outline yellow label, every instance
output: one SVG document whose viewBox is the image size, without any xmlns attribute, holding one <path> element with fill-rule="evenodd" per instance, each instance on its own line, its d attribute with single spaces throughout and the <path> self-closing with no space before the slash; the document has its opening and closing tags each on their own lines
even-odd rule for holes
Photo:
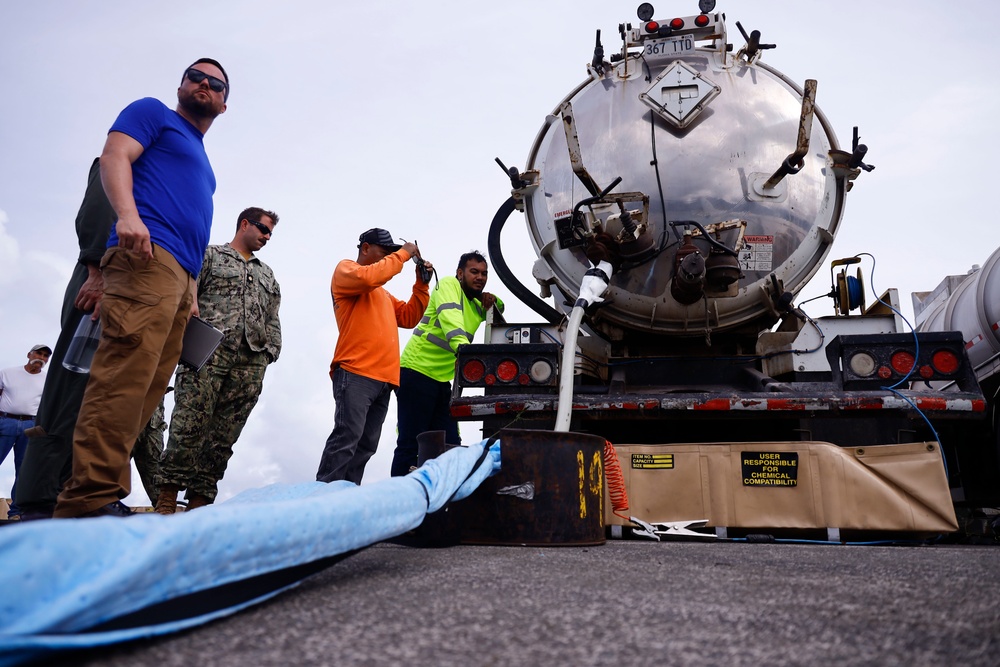
<svg viewBox="0 0 1000 667">
<path fill-rule="evenodd" d="M 645 454 L 631 453 L 631 469 L 674 469 L 674 464 L 673 454 Z"/>
</svg>

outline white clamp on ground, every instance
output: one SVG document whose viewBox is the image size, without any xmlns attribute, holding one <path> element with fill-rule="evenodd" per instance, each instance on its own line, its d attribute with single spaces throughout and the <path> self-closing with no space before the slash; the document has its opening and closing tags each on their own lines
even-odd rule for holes
<svg viewBox="0 0 1000 667">
<path fill-rule="evenodd" d="M 717 539 L 717 534 L 700 532 L 691 529 L 702 528 L 708 523 L 708 519 L 665 522 L 654 522 L 648 523 L 635 517 L 628 517 L 637 527 L 633 529 L 633 535 L 650 538 L 659 541 L 664 537 L 693 538 L 700 538 Z"/>
</svg>

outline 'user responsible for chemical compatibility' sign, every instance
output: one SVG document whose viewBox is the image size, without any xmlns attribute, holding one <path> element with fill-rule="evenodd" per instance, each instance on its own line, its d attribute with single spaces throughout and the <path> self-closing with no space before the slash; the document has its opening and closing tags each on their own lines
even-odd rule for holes
<svg viewBox="0 0 1000 667">
<path fill-rule="evenodd" d="M 741 452 L 743 486 L 772 487 L 797 487 L 798 452 Z"/>
</svg>

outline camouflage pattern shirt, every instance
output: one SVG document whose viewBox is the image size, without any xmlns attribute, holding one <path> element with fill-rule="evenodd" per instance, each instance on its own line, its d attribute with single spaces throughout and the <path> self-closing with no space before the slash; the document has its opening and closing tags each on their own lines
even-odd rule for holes
<svg viewBox="0 0 1000 667">
<path fill-rule="evenodd" d="M 251 350 L 265 352 L 271 363 L 278 358 L 281 346 L 281 332 L 278 314 L 280 303 L 280 290 L 271 268 L 254 255 L 245 261 L 239 252 L 228 244 L 207 246 L 203 266 L 198 278 L 198 303 L 200 317 L 225 333 L 221 344 L 234 351 L 238 350 L 245 337 Z"/>
</svg>

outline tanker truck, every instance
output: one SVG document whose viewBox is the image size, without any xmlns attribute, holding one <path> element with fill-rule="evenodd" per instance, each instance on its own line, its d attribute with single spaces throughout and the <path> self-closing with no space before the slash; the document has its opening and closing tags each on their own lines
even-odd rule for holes
<svg viewBox="0 0 1000 667">
<path fill-rule="evenodd" d="M 510 292 L 538 314 L 538 321 L 514 323 L 488 319 L 484 342 L 460 347 L 450 411 L 457 420 L 481 421 L 487 437 L 507 429 L 569 431 L 602 435 L 616 450 L 607 462 L 607 520 L 610 528 L 636 529 L 651 522 L 698 519 L 719 536 L 760 529 L 824 530 L 834 540 L 844 531 L 948 532 L 957 528 L 953 504 L 996 505 L 1000 488 L 995 441 L 990 445 L 988 407 L 959 330 L 910 331 L 901 313 L 896 289 L 871 299 L 854 257 L 828 259 L 850 189 L 872 168 L 856 127 L 850 146 L 843 147 L 816 102 L 817 81 L 795 82 L 764 62 L 760 32 L 731 34 L 712 0 L 701 0 L 697 14 L 658 16 L 649 2 L 639 5 L 636 22 L 623 23 L 607 53 L 599 30 L 583 81 L 550 111 L 531 146 L 524 169 L 498 162 L 511 182 L 511 194 L 492 220 L 488 249 L 493 269 Z M 500 242 L 501 230 L 515 212 L 523 215 L 536 260 L 532 268 L 533 289 L 510 271 Z M 819 271 L 829 271 L 833 315 L 813 318 L 795 303 L 796 296 Z M 617 495 L 627 495 L 631 509 L 625 512 Z"/>
</svg>

